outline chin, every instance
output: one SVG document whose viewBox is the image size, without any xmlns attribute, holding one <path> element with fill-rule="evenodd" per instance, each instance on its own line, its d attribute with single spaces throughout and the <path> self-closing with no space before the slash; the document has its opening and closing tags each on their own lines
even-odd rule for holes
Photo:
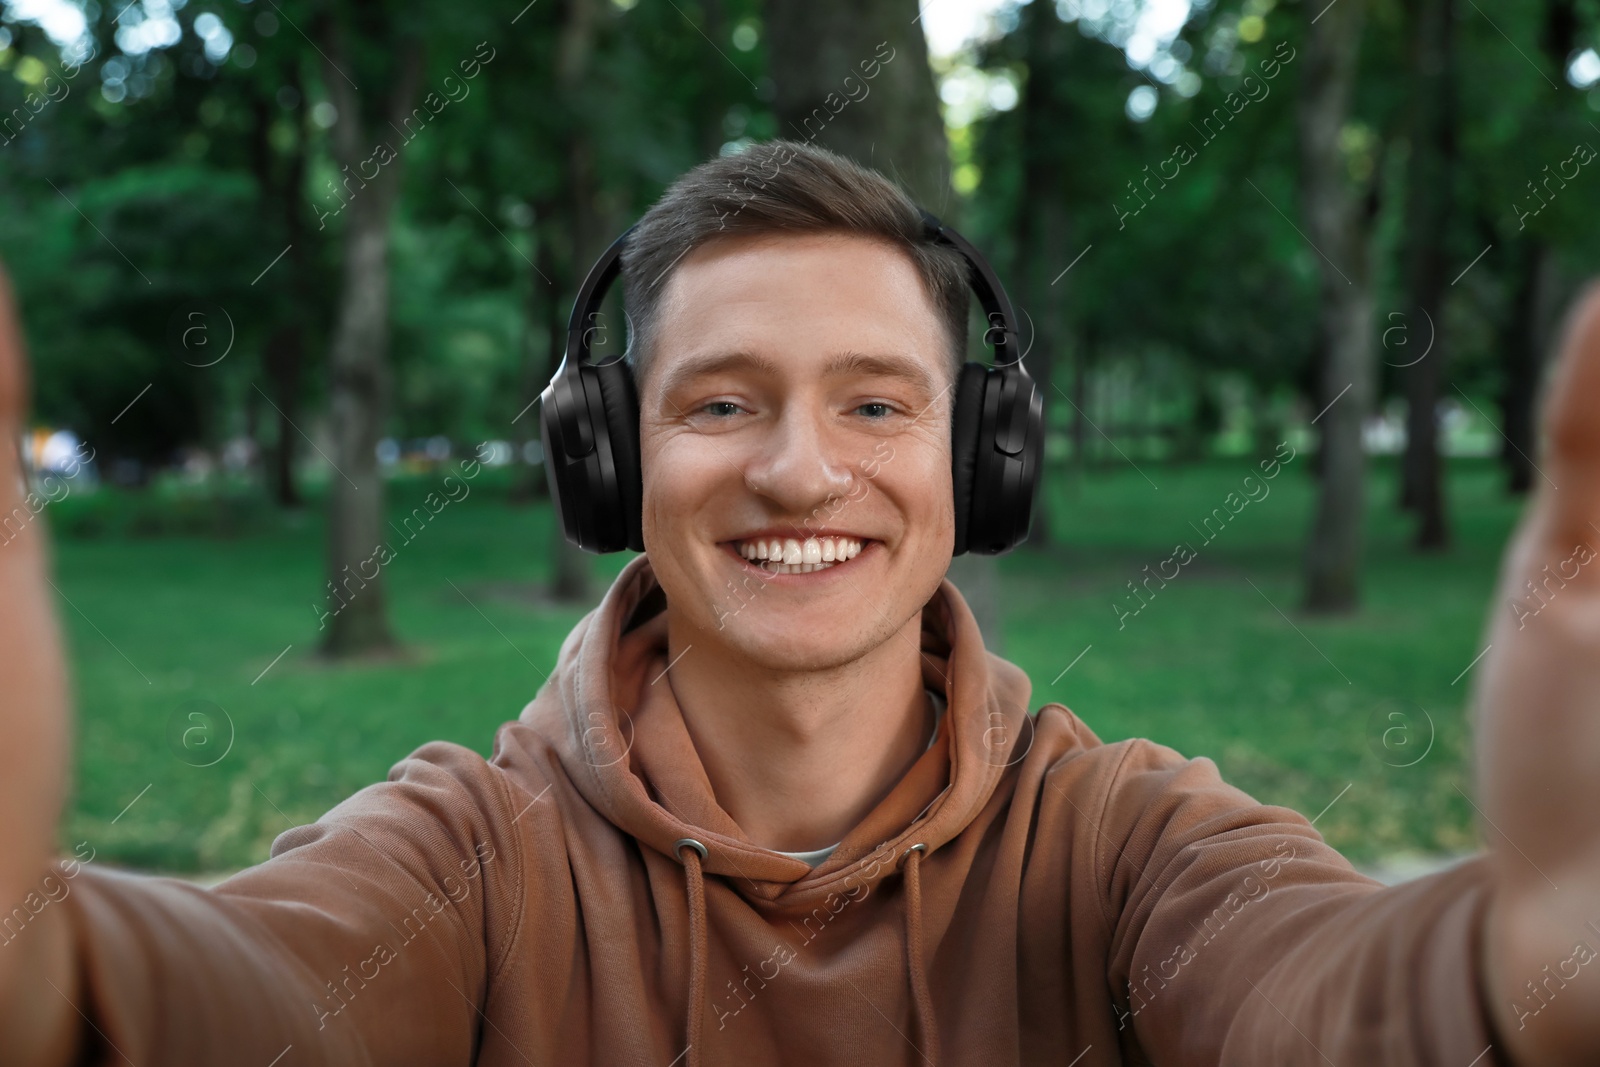
<svg viewBox="0 0 1600 1067">
<path fill-rule="evenodd" d="M 797 640 L 792 628 L 775 618 L 756 621 L 736 616 L 727 618 L 720 631 L 713 625 L 712 632 L 730 648 L 754 665 L 769 671 L 805 672 L 829 669 L 855 660 L 875 646 L 874 634 L 859 632 L 836 632 L 825 640 L 814 635 L 808 641 Z"/>
</svg>

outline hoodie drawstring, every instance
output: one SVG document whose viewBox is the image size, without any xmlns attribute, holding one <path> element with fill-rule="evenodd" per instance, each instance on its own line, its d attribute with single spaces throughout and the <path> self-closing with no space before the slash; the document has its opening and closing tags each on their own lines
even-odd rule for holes
<svg viewBox="0 0 1600 1067">
<path fill-rule="evenodd" d="M 926 1047 L 921 1050 L 924 1061 L 933 1067 L 937 1067 L 939 1060 L 939 1047 L 932 1000 L 922 959 L 920 858 L 926 851 L 925 844 L 919 843 L 910 847 L 905 854 L 905 883 L 906 887 L 905 932 L 907 955 L 907 968 L 913 996 L 914 1021 Z"/>
<path fill-rule="evenodd" d="M 690 988 L 686 1017 L 687 1067 L 698 1067 L 700 1058 L 697 1046 L 700 1042 L 707 967 L 707 921 L 701 861 L 709 854 L 703 844 L 691 838 L 682 838 L 675 843 L 674 851 L 684 863 L 688 899 L 691 949 L 690 968 Z M 686 845 L 692 853 L 685 858 L 683 851 Z"/>
</svg>

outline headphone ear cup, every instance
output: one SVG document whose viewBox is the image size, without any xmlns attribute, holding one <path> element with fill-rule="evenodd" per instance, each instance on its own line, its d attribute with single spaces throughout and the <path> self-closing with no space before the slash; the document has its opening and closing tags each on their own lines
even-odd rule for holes
<svg viewBox="0 0 1600 1067">
<path fill-rule="evenodd" d="M 603 430 L 595 420 L 596 410 L 588 399 L 583 366 L 564 367 L 552 380 L 540 396 L 540 436 L 551 501 L 566 540 L 588 551 L 595 551 L 596 499 L 598 460 L 596 439 Z"/>
<path fill-rule="evenodd" d="M 639 438 L 639 412 L 636 388 L 631 368 L 622 358 L 592 367 L 600 389 L 610 447 L 616 507 L 605 510 L 620 517 L 622 529 L 604 531 L 603 541 L 609 546 L 601 551 L 613 551 L 625 546 L 635 551 L 643 552 L 642 523 L 642 485 Z"/>
<path fill-rule="evenodd" d="M 985 381 L 989 369 L 981 363 L 967 361 L 962 368 L 957 383 L 953 405 L 952 450 L 952 478 L 954 494 L 955 536 L 953 555 L 958 556 L 968 551 L 972 520 L 973 489 L 977 464 L 978 433 L 981 421 Z"/>
<path fill-rule="evenodd" d="M 1033 511 L 1042 474 L 1043 438 L 1042 395 L 1026 371 L 1008 366 L 990 370 L 983 384 L 977 411 L 978 430 L 972 487 L 971 512 L 966 544 L 969 551 L 987 555 L 1004 554 L 1025 540 L 1031 528 Z"/>
</svg>

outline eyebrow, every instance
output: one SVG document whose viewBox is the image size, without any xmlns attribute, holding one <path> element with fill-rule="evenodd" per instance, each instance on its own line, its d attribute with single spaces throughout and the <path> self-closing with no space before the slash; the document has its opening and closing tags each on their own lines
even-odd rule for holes
<svg viewBox="0 0 1600 1067">
<path fill-rule="evenodd" d="M 902 380 L 921 390 L 925 397 L 932 397 L 936 391 L 933 376 L 921 362 L 904 356 L 871 354 L 848 350 L 830 357 L 821 370 L 823 378 L 858 375 L 890 377 Z M 736 350 L 709 357 L 682 362 L 671 368 L 661 386 L 662 394 L 667 395 L 696 378 L 734 371 L 752 371 L 760 375 L 775 377 L 780 373 L 779 364 L 770 358 L 749 352 Z"/>
</svg>

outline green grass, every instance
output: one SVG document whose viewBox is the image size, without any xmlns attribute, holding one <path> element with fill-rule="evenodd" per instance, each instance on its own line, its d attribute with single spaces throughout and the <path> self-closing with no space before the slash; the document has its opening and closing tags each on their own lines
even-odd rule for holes
<svg viewBox="0 0 1600 1067">
<path fill-rule="evenodd" d="M 1023 554 L 1007 562 L 1007 654 L 1035 680 L 1034 703 L 1055 699 L 1067 705 L 1105 740 L 1145 736 L 1192 756 L 1211 756 L 1226 779 L 1262 801 L 1303 811 L 1334 846 L 1358 861 L 1401 850 L 1454 851 L 1478 847 L 1472 808 L 1457 788 L 1472 792 L 1466 706 L 1472 674 L 1457 679 L 1476 655 L 1500 554 L 1521 505 L 1502 496 L 1499 470 L 1484 460 L 1453 462 L 1449 494 L 1457 541 L 1449 553 L 1423 556 L 1409 549 L 1410 523 L 1396 513 L 1393 465 L 1379 466 L 1370 489 L 1363 610 L 1345 619 L 1308 618 L 1300 611 L 1302 550 L 1314 499 L 1305 453 L 1271 482 L 1271 495 L 1247 505 L 1208 545 L 1192 528 L 1252 471 L 1244 460 L 1184 469 L 1145 468 L 1158 490 L 1129 467 L 1051 486 L 1051 504 L 1068 546 L 1045 558 Z M 1120 626 L 1112 602 L 1127 603 L 1127 584 L 1170 555 L 1180 540 L 1199 552 L 1139 613 Z M 1051 682 L 1090 643 L 1094 646 L 1059 681 Z"/>
<path fill-rule="evenodd" d="M 1180 467 L 1119 465 L 1076 478 L 1060 472 L 1045 493 L 1062 546 L 1002 558 L 1005 654 L 1034 678 L 1034 703 L 1065 702 L 1106 741 L 1139 735 L 1217 762 L 1226 778 L 1261 800 L 1316 815 L 1351 785 L 1316 825 L 1334 845 L 1358 861 L 1401 849 L 1454 850 L 1474 847 L 1473 812 L 1455 786 L 1471 791 L 1463 704 L 1471 676 L 1451 684 L 1482 647 L 1478 641 L 1495 566 L 1519 505 L 1501 498 L 1497 471 L 1486 462 L 1456 461 L 1449 491 L 1459 539 L 1452 553 L 1421 558 L 1406 548 L 1407 524 L 1392 511 L 1392 470 L 1379 468 L 1373 483 L 1363 612 L 1334 622 L 1299 613 L 1300 553 L 1313 490 L 1304 454 L 1207 544 L 1187 525 L 1211 512 L 1253 467 L 1243 459 Z M 494 474 L 483 475 L 467 500 L 451 504 L 386 568 L 393 624 L 413 655 L 405 662 L 334 668 L 314 659 L 322 552 L 320 517 L 266 512 L 224 536 L 132 537 L 127 527 L 98 520 L 56 544 L 56 574 L 79 708 L 75 795 L 62 838 L 91 842 L 102 859 L 168 871 L 220 870 L 260 861 L 279 831 L 315 818 L 429 739 L 450 739 L 487 754 L 495 728 L 531 699 L 568 631 L 589 607 L 551 610 L 515 593 L 543 581 L 550 528 L 547 508 L 509 508 Z M 1198 549 L 1197 556 L 1122 629 L 1111 605 L 1182 540 Z M 422 476 L 391 484 L 391 510 L 408 512 L 438 481 Z M 1410 747 L 1382 748 L 1383 731 L 1406 720 L 1413 728 Z M 597 596 L 629 554 L 596 558 Z M 56 525 L 73 530 L 76 499 L 62 500 Z M 1436 734 L 1426 757 L 1406 768 L 1428 742 L 1425 708 Z"/>
</svg>

